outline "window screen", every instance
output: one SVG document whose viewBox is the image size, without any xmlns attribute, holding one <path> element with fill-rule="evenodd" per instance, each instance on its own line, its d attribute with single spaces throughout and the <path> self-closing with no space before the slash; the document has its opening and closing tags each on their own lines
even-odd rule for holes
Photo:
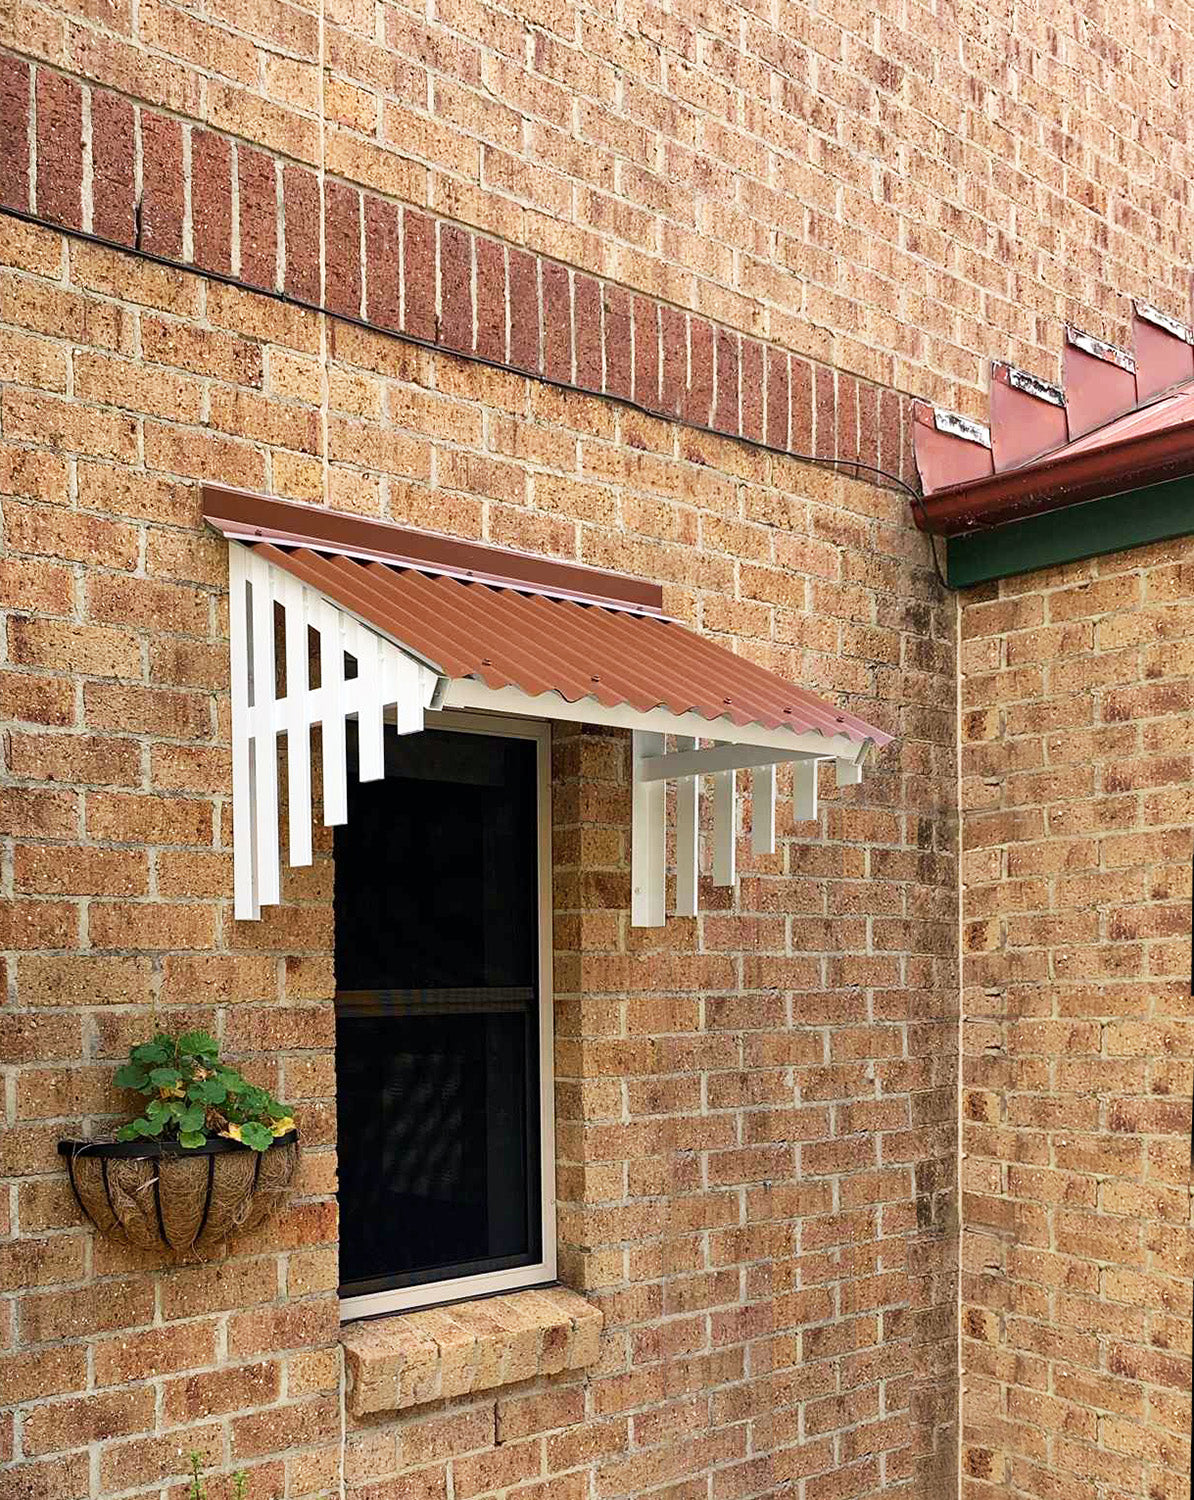
<svg viewBox="0 0 1194 1500">
<path fill-rule="evenodd" d="M 542 1257 L 539 1096 L 537 745 L 533 740 L 440 730 L 405 736 L 387 735 L 385 780 L 361 784 L 350 765 L 348 819 L 335 833 L 337 1068 L 341 1295 L 353 1296 L 537 1263 Z"/>
</svg>

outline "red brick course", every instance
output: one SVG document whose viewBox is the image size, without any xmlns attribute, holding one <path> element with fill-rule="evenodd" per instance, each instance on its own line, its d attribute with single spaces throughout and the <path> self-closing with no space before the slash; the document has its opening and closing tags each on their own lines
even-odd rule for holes
<svg viewBox="0 0 1194 1500">
<path fill-rule="evenodd" d="M 79 81 L 39 66 L 32 71 L 47 140 L 37 212 L 51 221 L 82 228 L 81 190 L 85 166 L 92 172 L 95 234 L 180 262 L 229 274 L 235 264 L 242 280 L 299 300 L 519 369 L 540 370 L 549 378 L 639 403 L 651 412 L 678 414 L 697 425 L 823 458 L 844 458 L 912 480 L 909 400 L 865 384 L 871 403 L 888 396 L 899 413 L 900 443 L 889 442 L 882 466 L 874 427 L 856 437 L 854 381 L 840 390 L 849 410 L 835 417 L 836 388 L 833 370 L 817 365 L 820 419 L 816 436 L 801 412 L 787 418 L 786 354 L 748 339 L 708 318 L 682 312 L 640 294 L 633 299 L 620 287 L 472 232 L 462 225 L 405 211 L 405 233 L 396 240 L 392 229 L 398 206 L 380 195 L 329 179 L 326 187 L 321 241 L 317 174 L 211 129 L 190 129 Z M 135 180 L 129 108 L 140 129 L 143 165 L 139 233 L 131 208 Z M 6 57 L 8 109 L 17 110 L 27 74 L 24 63 Z M 6 191 L 15 207 L 30 207 L 17 155 Z M 92 111 L 93 126 L 86 164 L 79 123 L 84 106 Z M 277 162 L 281 170 L 283 255 L 278 269 Z M 745 405 L 739 397 L 739 360 L 748 361 L 752 382 Z M 661 336 L 664 379 L 662 391 L 652 378 Z M 191 249 L 187 254 L 184 195 L 189 187 Z M 405 288 L 404 317 L 396 319 L 396 284 Z M 326 264 L 321 302 L 321 243 Z M 542 342 L 537 338 L 542 283 Z"/>
</svg>

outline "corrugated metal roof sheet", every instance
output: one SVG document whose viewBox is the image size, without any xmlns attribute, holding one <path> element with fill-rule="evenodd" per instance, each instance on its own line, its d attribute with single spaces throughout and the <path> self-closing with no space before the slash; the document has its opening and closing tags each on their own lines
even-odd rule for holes
<svg viewBox="0 0 1194 1500">
<path fill-rule="evenodd" d="M 617 605 L 563 598 L 529 588 L 466 580 L 426 568 L 344 555 L 331 548 L 295 546 L 244 537 L 249 546 L 420 657 L 449 678 L 474 678 L 493 690 L 510 687 L 535 696 L 552 691 L 571 703 L 591 698 L 602 705 L 697 715 L 710 722 L 710 738 L 718 737 L 717 721 L 887 744 L 891 735 L 668 619 Z"/>
</svg>

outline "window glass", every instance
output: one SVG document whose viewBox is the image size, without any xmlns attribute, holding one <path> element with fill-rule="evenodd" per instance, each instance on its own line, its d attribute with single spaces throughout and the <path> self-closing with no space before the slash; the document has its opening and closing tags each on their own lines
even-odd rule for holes
<svg viewBox="0 0 1194 1500">
<path fill-rule="evenodd" d="M 539 1157 L 539 1107 L 537 747 L 533 740 L 429 729 L 412 736 L 387 735 L 385 779 L 361 785 L 350 766 L 348 821 L 335 831 L 336 998 L 341 1293 L 348 1296 L 537 1263 L 542 1257 Z"/>
</svg>

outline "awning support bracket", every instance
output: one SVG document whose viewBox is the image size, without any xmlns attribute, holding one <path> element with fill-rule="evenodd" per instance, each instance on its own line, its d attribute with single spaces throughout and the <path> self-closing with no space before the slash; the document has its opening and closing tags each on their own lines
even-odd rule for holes
<svg viewBox="0 0 1194 1500">
<path fill-rule="evenodd" d="M 711 874 L 715 886 L 735 886 L 740 769 L 750 774 L 752 853 L 775 854 L 777 767 L 791 762 L 793 769 L 793 816 L 796 823 L 818 819 L 817 768 L 820 761 L 833 760 L 839 788 L 859 783 L 873 743 L 864 740 L 854 757 L 818 756 L 732 742 L 715 743 L 699 749 L 697 738 L 674 736 L 674 750 L 665 751 L 663 734 L 637 730 L 632 733 L 631 926 L 640 927 L 662 926 L 666 916 L 666 782 L 676 782 L 674 817 L 676 875 L 675 916 L 696 916 L 699 879 L 699 789 L 702 776 L 712 779 L 713 812 Z"/>
<path fill-rule="evenodd" d="M 346 721 L 357 721 L 360 780 L 378 779 L 384 775 L 384 722 L 392 716 L 399 734 L 417 732 L 440 684 L 437 674 L 326 598 L 237 541 L 230 541 L 230 655 L 232 726 L 234 915 L 239 921 L 259 918 L 262 907 L 281 900 L 281 849 L 278 747 L 283 736 L 287 747 L 288 864 L 309 865 L 313 858 L 310 730 L 318 724 L 322 735 L 323 823 L 331 827 L 347 821 Z M 318 634 L 319 688 L 310 686 L 309 628 Z M 282 614 L 282 661 L 277 661 L 275 628 L 278 609 Z M 356 662 L 356 677 L 345 676 L 346 655 Z"/>
</svg>

